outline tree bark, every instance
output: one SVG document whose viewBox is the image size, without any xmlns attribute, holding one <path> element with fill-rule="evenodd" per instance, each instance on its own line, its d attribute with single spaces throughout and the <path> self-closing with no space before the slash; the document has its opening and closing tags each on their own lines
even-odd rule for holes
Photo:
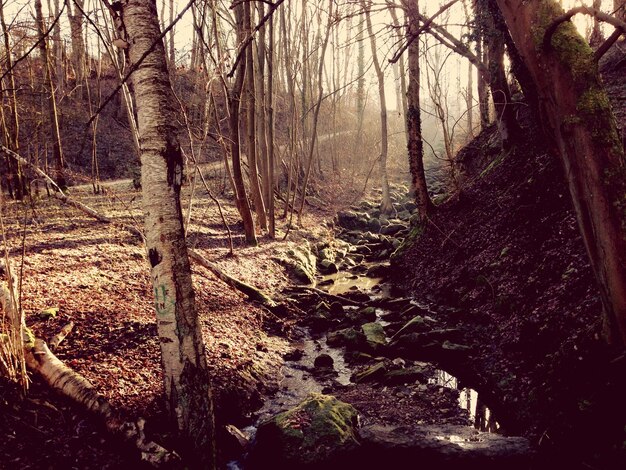
<svg viewBox="0 0 626 470">
<path fill-rule="evenodd" d="M 382 213 L 390 213 L 393 209 L 390 194 L 387 169 L 388 137 L 387 114 L 385 91 L 384 76 L 378 57 L 375 37 L 373 31 L 370 12 L 365 0 L 360 0 L 365 11 L 365 15 L 367 30 L 370 40 L 371 49 L 373 62 L 377 77 L 380 105 L 381 143 L 381 152 L 379 162 L 379 168 L 381 173 L 382 197 L 380 208 Z"/>
<path fill-rule="evenodd" d="M 257 241 L 254 222 L 243 179 L 241 164 L 241 152 L 240 143 L 239 120 L 241 104 L 241 97 L 246 71 L 246 60 L 241 60 L 236 71 L 234 83 L 229 95 L 229 120 L 231 139 L 231 154 L 233 166 L 233 177 L 235 185 L 235 190 L 236 204 L 243 221 L 246 241 L 249 245 L 256 245 Z M 234 7 L 238 43 L 243 44 L 245 40 L 244 27 L 244 13 L 243 5 L 240 3 Z"/>
<path fill-rule="evenodd" d="M 411 188 L 414 192 L 420 219 L 425 221 L 433 206 L 427 191 L 423 160 L 423 144 L 421 130 L 420 92 L 419 93 L 420 80 L 419 53 L 420 55 L 419 39 L 414 39 L 408 47 L 408 73 L 407 110 L 406 117 L 408 158 L 412 181 Z M 407 37 L 412 37 L 420 27 L 417 13 L 419 13 L 418 0 L 402 0 L 408 18 Z"/>
<path fill-rule="evenodd" d="M 496 122 L 503 147 L 509 148 L 514 138 L 519 135 L 520 129 L 517 121 L 504 66 L 505 37 L 495 24 L 503 19 L 497 17 L 501 14 L 497 8 L 490 8 L 489 0 L 478 0 L 480 16 L 481 29 L 484 39 L 488 62 L 488 72 L 489 85 L 494 106 Z"/>
<path fill-rule="evenodd" d="M 134 88 L 141 155 L 142 194 L 147 248 L 154 290 L 157 324 L 163 363 L 165 392 L 170 415 L 176 426 L 183 455 L 189 464 L 198 468 L 215 468 L 213 409 L 205 351 L 196 307 L 187 248 L 185 241 L 180 196 L 183 171 L 183 157 L 176 133 L 176 103 L 171 87 L 166 61 L 166 55 L 159 27 L 156 4 L 153 0 L 130 0 L 122 5 L 123 22 L 119 16 L 115 18 L 119 32 L 129 45 L 127 52 L 131 67 L 144 57 L 131 77 Z"/>
<path fill-rule="evenodd" d="M 257 161 L 258 154 L 257 149 L 257 126 L 256 113 L 257 103 L 255 85 L 255 76 L 254 51 L 253 43 L 251 41 L 246 48 L 245 55 L 246 66 L 245 95 L 245 111 L 247 138 L 247 143 L 246 147 L 249 171 L 249 179 L 252 198 L 259 226 L 263 230 L 267 230 L 267 220 L 264 201 L 262 195 L 259 180 L 259 165 Z M 252 18 L 250 2 L 244 2 L 244 27 L 246 40 L 248 40 L 252 34 Z"/>
<path fill-rule="evenodd" d="M 607 95 L 601 83 L 593 52 L 570 21 L 563 22 L 554 31 L 549 44 L 545 44 L 545 32 L 563 12 L 559 2 L 552 0 L 532 0 L 523 2 L 508 0 L 497 0 L 515 43 L 536 85 L 543 119 L 543 126 L 555 143 L 561 158 L 577 218 L 593 271 L 598 282 L 604 310 L 607 340 L 622 346 L 626 344 L 626 216 L 624 196 L 626 192 L 626 169 L 623 146 L 619 138 Z"/>
<path fill-rule="evenodd" d="M 35 6 L 38 34 L 40 41 L 39 45 L 42 64 L 45 76 L 44 81 L 44 93 L 48 98 L 48 110 L 52 136 L 53 158 L 55 165 L 55 171 L 54 178 L 58 185 L 64 190 L 67 186 L 65 179 L 64 170 L 65 163 L 63 155 L 55 93 L 48 53 L 47 39 L 45 36 L 46 28 L 44 24 L 41 0 L 35 0 Z"/>
</svg>

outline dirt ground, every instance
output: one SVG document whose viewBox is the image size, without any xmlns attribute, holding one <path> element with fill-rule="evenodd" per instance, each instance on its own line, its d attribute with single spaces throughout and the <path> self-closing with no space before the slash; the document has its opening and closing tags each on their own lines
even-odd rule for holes
<svg viewBox="0 0 626 470">
<path fill-rule="evenodd" d="M 166 428 L 163 418 L 161 369 L 148 266 L 143 249 L 136 237 L 123 229 L 94 221 L 84 214 L 45 196 L 31 203 L 5 203 L 3 214 L 13 266 L 22 276 L 21 299 L 28 323 L 38 337 L 49 339 L 71 320 L 75 323 L 74 329 L 56 352 L 59 358 L 90 381 L 100 393 L 129 418 L 147 417 L 155 433 L 162 434 Z M 280 365 L 282 355 L 287 349 L 287 340 L 267 335 L 267 314 L 204 269 L 193 266 L 194 284 L 220 420 L 225 424 L 248 413 L 241 406 L 257 406 L 265 387 L 271 390 L 273 383 L 258 383 L 263 377 L 242 373 L 256 363 L 256 368 L 269 374 Z M 50 393 L 34 378 L 28 398 L 20 402 L 10 385 L 3 383 L 0 405 L 0 432 L 7 437 L 0 442 L 3 468 L 116 468 L 126 460 L 118 443 L 111 441 L 93 422 Z M 223 210 L 234 236 L 235 256 L 229 258 L 227 233 L 214 203 L 202 191 L 197 190 L 188 237 L 190 245 L 215 262 L 227 273 L 272 294 L 289 282 L 285 269 L 276 261 L 279 255 L 302 240 L 303 234 L 310 238 L 328 236 L 326 221 L 332 219 L 334 206 L 322 211 L 308 206 L 300 229 L 292 229 L 288 241 L 272 240 L 264 236 L 257 247 L 245 246 L 238 216 L 232 206 L 226 205 Z M 71 196 L 122 223 L 138 226 L 141 219 L 140 193 L 133 190 L 130 181 L 108 186 L 107 194 L 94 195 L 84 186 L 70 191 Z M 53 318 L 40 312 L 58 306 L 58 314 Z M 183 200 L 186 213 L 189 196 L 185 194 Z"/>
</svg>

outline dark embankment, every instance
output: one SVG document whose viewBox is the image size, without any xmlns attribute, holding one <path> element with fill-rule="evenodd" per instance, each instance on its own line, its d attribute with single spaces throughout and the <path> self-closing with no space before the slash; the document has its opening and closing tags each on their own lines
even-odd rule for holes
<svg viewBox="0 0 626 470">
<path fill-rule="evenodd" d="M 494 403 L 490 404 L 509 432 L 522 433 L 534 439 L 546 454 L 555 456 L 559 463 L 581 465 L 586 468 L 626 468 L 626 400 L 626 361 L 622 353 L 609 349 L 601 338 L 602 322 L 599 296 L 578 229 L 559 159 L 543 136 L 540 125 L 527 117 L 524 123 L 524 134 L 510 151 L 501 151 L 493 128 L 484 132 L 461 151 L 457 160 L 466 170 L 466 178 L 460 196 L 440 204 L 423 234 L 396 261 L 402 269 L 391 270 L 402 274 L 401 281 L 416 298 L 426 299 L 438 308 L 443 321 L 471 332 L 474 348 L 469 367 L 479 383 L 473 384 L 485 391 Z M 622 128 L 624 123 L 624 60 L 614 56 L 605 68 L 612 102 Z M 614 72 L 616 62 L 621 73 Z"/>
</svg>

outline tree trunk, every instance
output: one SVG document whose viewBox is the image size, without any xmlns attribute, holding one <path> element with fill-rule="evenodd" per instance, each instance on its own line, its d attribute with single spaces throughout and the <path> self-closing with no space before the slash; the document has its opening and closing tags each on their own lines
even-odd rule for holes
<svg viewBox="0 0 626 470">
<path fill-rule="evenodd" d="M 556 28 L 546 45 L 545 32 L 563 11 L 559 2 L 552 0 L 534 0 L 523 2 L 513 2 L 509 0 L 497 0 L 515 43 L 536 85 L 543 117 L 543 126 L 554 141 L 560 154 L 578 222 L 594 273 L 598 282 L 605 315 L 606 334 L 609 341 L 626 345 L 626 217 L 624 195 L 626 191 L 626 172 L 623 146 L 619 138 L 607 95 L 601 83 L 593 52 L 570 21 L 565 21 Z"/>
<path fill-rule="evenodd" d="M 12 54 L 11 53 L 9 32 L 6 24 L 4 12 L 4 5 L 0 3 L 0 21 L 2 28 L 7 71 L 7 77 L 8 85 L 7 96 L 9 104 L 8 108 L 9 114 L 8 124 L 6 127 L 6 144 L 12 150 L 19 153 L 19 118 L 17 104 L 17 90 L 13 68 Z M 16 199 L 21 200 L 28 191 L 28 184 L 19 162 L 7 157 L 6 161 L 7 167 L 7 181 L 10 194 Z"/>
<path fill-rule="evenodd" d="M 407 141 L 409 164 L 412 179 L 411 188 L 415 193 L 416 202 L 420 219 L 424 222 L 433 206 L 427 191 L 423 160 L 423 145 L 421 129 L 420 92 L 419 94 L 420 80 L 419 53 L 420 55 L 419 39 L 414 39 L 408 49 L 408 69 L 409 79 L 407 95 L 407 105 L 406 122 L 408 141 Z M 419 22 L 418 17 L 419 9 L 417 0 L 402 0 L 408 18 L 407 37 L 411 38 L 419 28 Z"/>
<path fill-rule="evenodd" d="M 495 17 L 501 13 L 496 9 L 489 8 L 488 0 L 479 0 L 480 24 L 485 43 L 488 58 L 489 84 L 494 105 L 496 122 L 503 147 L 509 148 L 514 138 L 519 135 L 520 129 L 517 121 L 504 66 L 504 59 L 505 37 L 495 25 L 500 18 Z"/>
<path fill-rule="evenodd" d="M 233 177 L 235 185 L 236 200 L 236 204 L 242 218 L 245 233 L 246 241 L 249 245 L 256 245 L 257 242 L 254 223 L 242 175 L 240 142 L 239 121 L 241 102 L 241 96 L 246 70 L 246 60 L 241 60 L 235 75 L 235 80 L 230 93 L 229 100 L 229 108 L 230 114 L 229 119 L 231 138 L 231 152 L 233 167 Z M 240 3 L 234 7 L 237 33 L 237 40 L 239 44 L 243 44 L 245 40 L 244 27 L 244 16 L 243 5 Z"/>
<path fill-rule="evenodd" d="M 257 136 L 256 131 L 257 125 L 255 112 L 257 106 L 256 99 L 255 84 L 254 49 L 253 44 L 251 41 L 245 51 L 246 70 L 245 95 L 245 110 L 247 138 L 247 143 L 246 148 L 248 161 L 250 188 L 255 211 L 257 215 L 258 223 L 262 230 L 267 230 L 267 221 L 264 203 L 259 182 L 259 166 L 257 162 Z M 250 2 L 244 2 L 244 27 L 246 39 L 250 38 L 252 31 L 252 19 Z"/>
<path fill-rule="evenodd" d="M 371 20 L 370 13 L 366 4 L 365 0 L 361 0 L 361 4 L 365 10 L 365 14 L 367 30 L 369 36 L 374 66 L 377 75 L 380 106 L 381 132 L 381 152 L 379 162 L 379 166 L 381 174 L 382 194 L 381 206 L 380 207 L 382 214 L 390 213 L 393 209 L 390 194 L 387 170 L 388 138 L 387 113 L 385 91 L 384 74 L 378 58 L 376 43 Z"/>
<path fill-rule="evenodd" d="M 65 164 L 62 149 L 55 93 L 48 53 L 47 40 L 45 37 L 46 29 L 43 18 L 42 7 L 41 0 L 35 0 L 35 6 L 38 34 L 40 42 L 39 46 L 42 64 L 45 76 L 44 81 L 44 93 L 48 98 L 48 110 L 51 129 L 53 150 L 53 159 L 55 163 L 55 169 L 54 178 L 57 183 L 63 190 L 67 186 L 63 169 Z"/>
<path fill-rule="evenodd" d="M 71 33 L 72 55 L 72 63 L 75 73 L 75 82 L 78 87 L 84 83 L 85 73 L 85 56 L 86 58 L 85 43 L 83 37 L 83 16 L 81 10 L 84 10 L 84 0 L 65 0 L 66 4 L 67 12 Z M 72 2 L 76 2 L 77 6 L 75 8 L 74 13 L 72 13 Z"/>
<path fill-rule="evenodd" d="M 143 202 L 147 250 L 153 284 L 158 328 L 164 372 L 165 391 L 170 415 L 176 426 L 184 455 L 189 463 L 198 468 L 215 468 L 214 430 L 213 413 L 208 370 L 192 284 L 191 272 L 184 232 L 180 195 L 183 171 L 182 153 L 176 134 L 176 105 L 169 78 L 164 47 L 159 26 L 156 5 L 153 0 L 129 0 L 122 8 L 123 19 L 116 17 L 116 26 L 130 46 L 127 51 L 130 64 L 134 66 L 141 57 L 146 57 L 131 76 L 134 88 L 141 155 Z"/>
</svg>

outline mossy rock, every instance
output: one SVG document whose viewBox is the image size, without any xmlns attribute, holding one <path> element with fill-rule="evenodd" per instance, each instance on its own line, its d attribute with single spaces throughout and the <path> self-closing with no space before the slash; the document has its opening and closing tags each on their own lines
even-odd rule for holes
<svg viewBox="0 0 626 470">
<path fill-rule="evenodd" d="M 351 381 L 355 383 L 361 383 L 378 381 L 380 379 L 387 373 L 387 367 L 384 361 L 382 361 L 359 372 L 354 373 L 351 378 Z"/>
<path fill-rule="evenodd" d="M 391 265 L 397 264 L 402 257 L 406 250 L 419 239 L 424 232 L 424 226 L 419 223 L 413 225 L 412 223 L 409 233 L 404 240 L 400 246 L 391 254 L 390 261 Z"/>
<path fill-rule="evenodd" d="M 428 367 L 416 366 L 411 367 L 386 371 L 383 377 L 383 381 L 387 384 L 392 385 L 396 385 L 419 382 L 424 383 L 428 382 L 429 371 Z"/>
<path fill-rule="evenodd" d="M 335 262 L 331 261 L 327 259 L 323 259 L 319 264 L 319 270 L 324 273 L 327 274 L 333 274 L 338 272 L 338 267 Z"/>
<path fill-rule="evenodd" d="M 394 335 L 391 339 L 391 342 L 402 336 L 410 333 L 421 332 L 428 328 L 428 324 L 425 318 L 421 315 L 417 315 L 410 320 L 403 326 Z"/>
<path fill-rule="evenodd" d="M 379 323 L 373 322 L 362 324 L 361 328 L 367 344 L 372 350 L 377 351 L 385 347 L 387 344 L 386 336 L 383 327 Z"/>
<path fill-rule="evenodd" d="M 317 259 L 310 249 L 308 242 L 293 249 L 287 250 L 287 258 L 283 258 L 280 260 L 282 264 L 290 268 L 295 277 L 304 282 L 310 284 L 314 283 L 317 269 Z"/>
<path fill-rule="evenodd" d="M 327 345 L 334 347 L 339 347 L 343 346 L 349 349 L 360 349 L 365 343 L 365 337 L 363 333 L 353 328 L 344 329 L 332 332 L 327 335 Z"/>
<path fill-rule="evenodd" d="M 260 424 L 251 454 L 251 460 L 253 468 L 305 469 L 335 467 L 336 463 L 359 446 L 357 438 L 358 416 L 357 411 L 349 404 L 340 401 L 331 395 L 312 394 L 297 406 L 279 414 Z"/>
</svg>

